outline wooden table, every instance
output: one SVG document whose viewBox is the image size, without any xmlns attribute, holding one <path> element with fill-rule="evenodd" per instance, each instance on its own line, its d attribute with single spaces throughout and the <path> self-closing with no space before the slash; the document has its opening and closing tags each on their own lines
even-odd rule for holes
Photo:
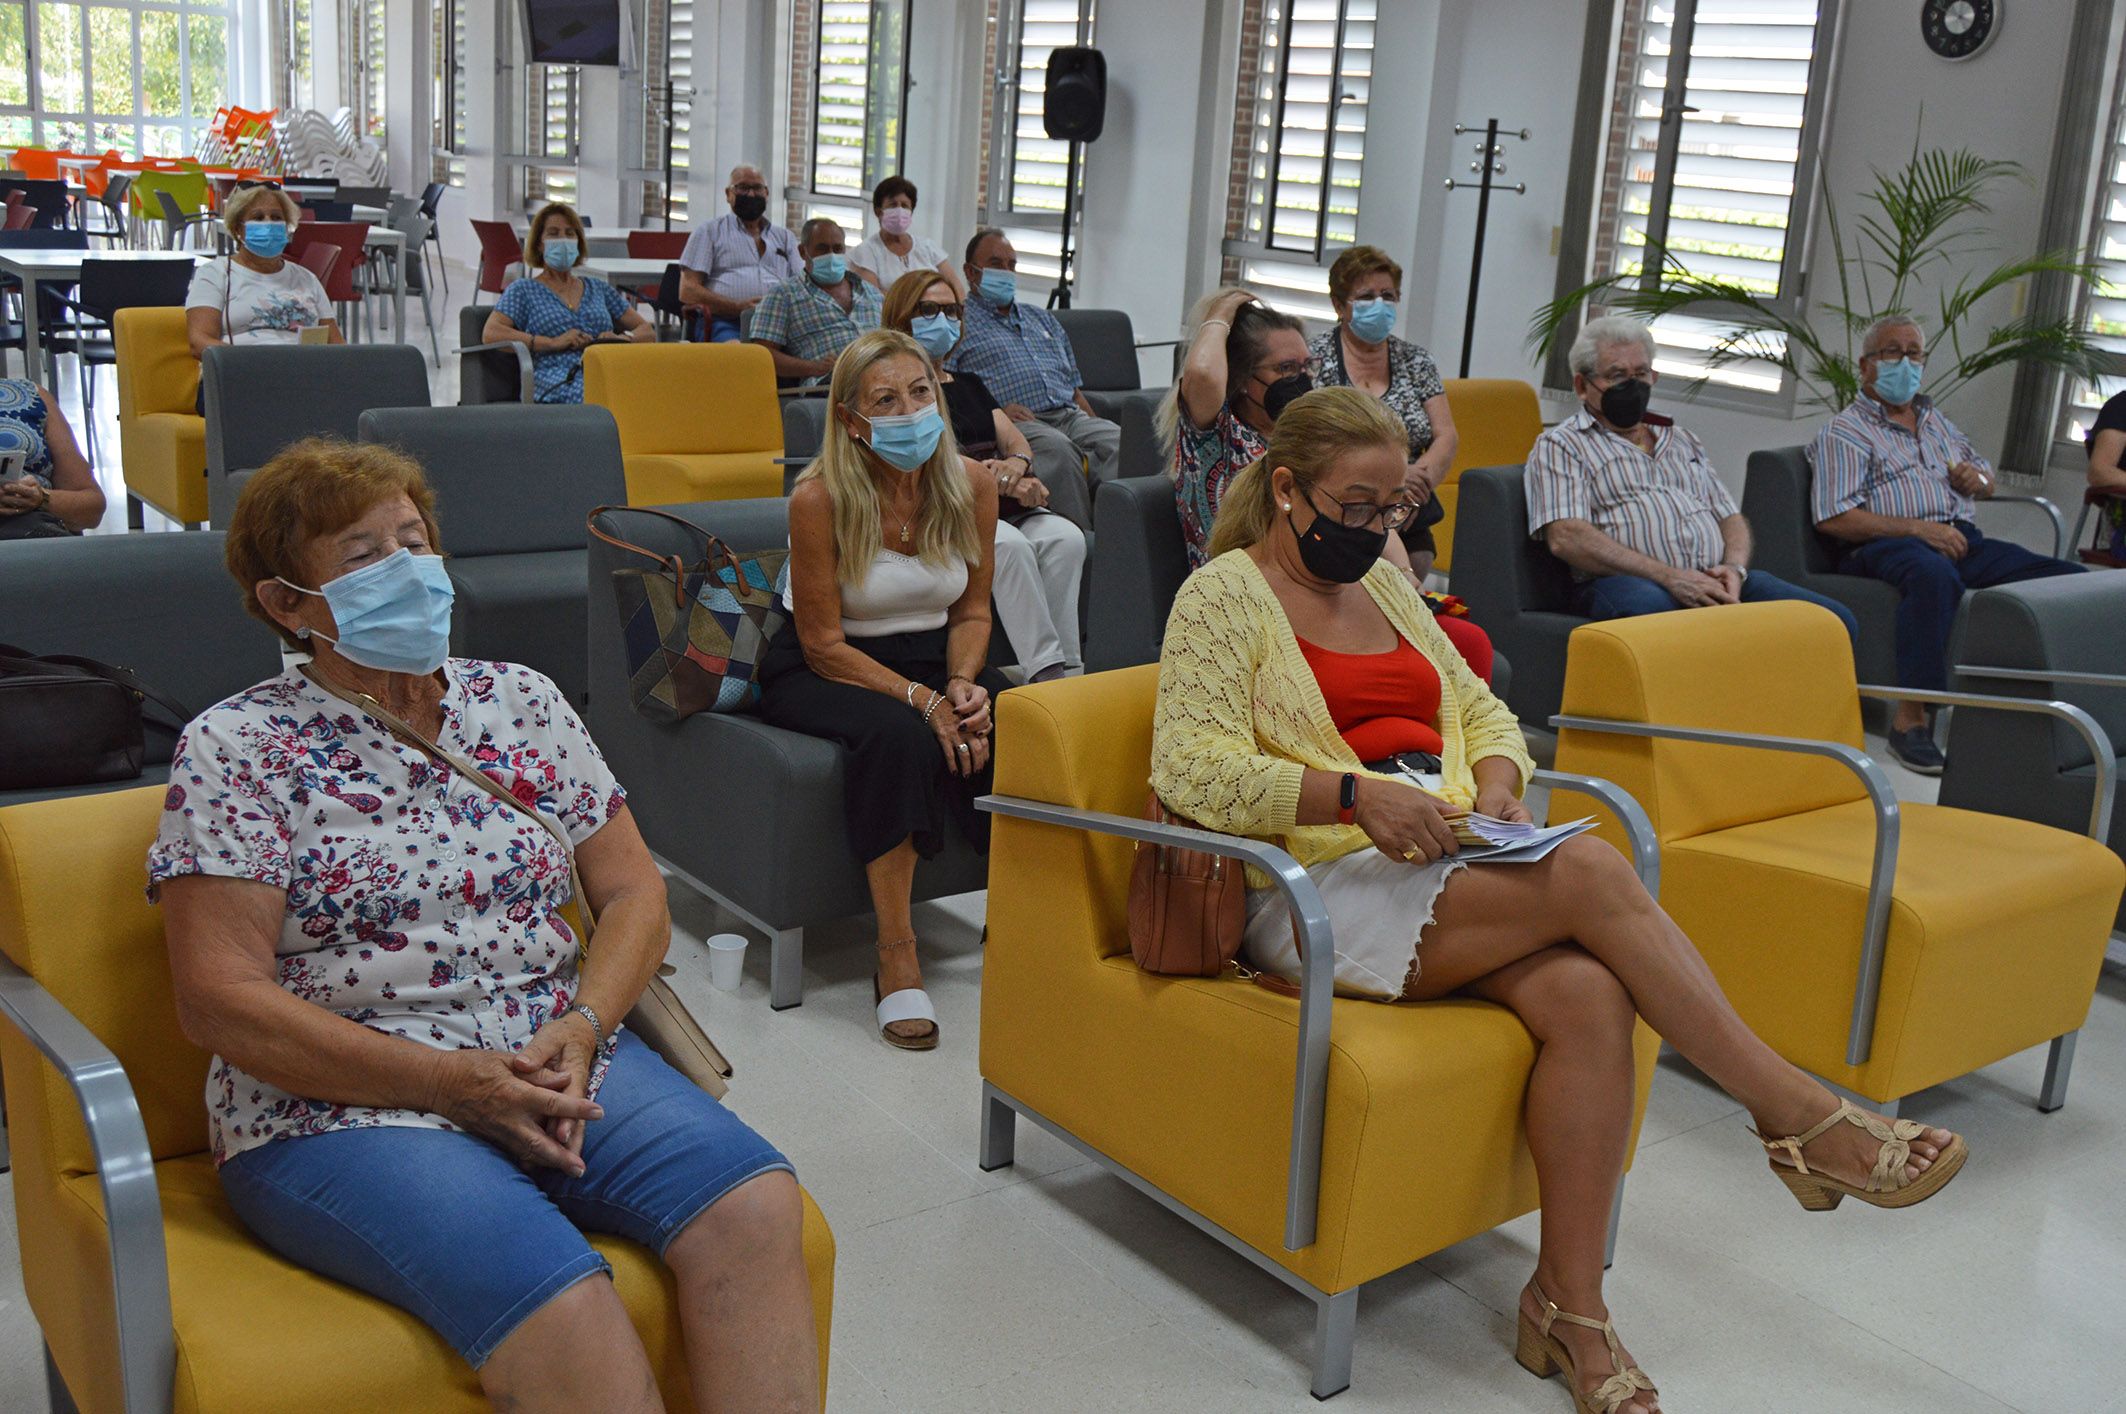
<svg viewBox="0 0 2126 1414">
<path fill-rule="evenodd" d="M 181 260 L 193 264 L 199 257 L 191 253 L 124 250 L 93 251 L 76 248 L 0 248 L 0 273 L 15 277 L 23 285 L 25 378 L 49 385 L 40 342 L 39 293 L 41 284 L 75 284 L 80 280 L 82 263 L 87 260 L 138 262 Z"/>
</svg>

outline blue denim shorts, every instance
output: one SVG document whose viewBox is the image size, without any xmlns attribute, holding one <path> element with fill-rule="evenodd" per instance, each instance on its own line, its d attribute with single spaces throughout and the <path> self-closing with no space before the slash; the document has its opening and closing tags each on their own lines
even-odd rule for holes
<svg viewBox="0 0 2126 1414">
<path fill-rule="evenodd" d="M 624 1032 L 597 1096 L 606 1116 L 586 1126 L 581 1179 L 544 1167 L 526 1171 L 489 1142 L 459 1131 L 375 1126 L 281 1139 L 231 1158 L 219 1172 L 234 1211 L 260 1240 L 287 1259 L 404 1308 L 433 1328 L 477 1369 L 524 1319 L 577 1281 L 611 1269 L 585 1238 L 586 1231 L 622 1236 L 659 1253 L 694 1218 L 738 1185 L 769 1171 L 793 1171 L 788 1160 L 735 1115 L 688 1081 L 630 1033 Z"/>
</svg>

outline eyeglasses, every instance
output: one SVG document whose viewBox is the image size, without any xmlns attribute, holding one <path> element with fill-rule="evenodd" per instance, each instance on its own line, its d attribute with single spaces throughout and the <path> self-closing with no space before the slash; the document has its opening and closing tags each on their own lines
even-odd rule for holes
<svg viewBox="0 0 2126 1414">
<path fill-rule="evenodd" d="M 1320 360 L 1309 358 L 1286 360 L 1269 367 L 1258 366 L 1254 375 L 1265 383 L 1273 383 L 1292 376 L 1304 374 L 1318 381 L 1320 374 Z"/>
<path fill-rule="evenodd" d="M 1340 524 L 1350 529 L 1365 529 L 1377 520 L 1383 530 L 1393 532 L 1409 521 L 1419 508 L 1415 502 L 1399 498 L 1384 505 L 1369 501 L 1333 502 Z M 1302 492 L 1310 506 L 1319 514 L 1328 514 L 1315 501 L 1310 488 Z"/>
<path fill-rule="evenodd" d="M 1927 360 L 1926 353 L 1917 350 L 1890 348 L 1882 348 L 1863 356 L 1881 360 L 1886 359 L 1893 360 L 1904 359 L 1923 367 Z"/>
<path fill-rule="evenodd" d="M 769 192 L 765 184 L 741 184 L 733 187 L 734 192 L 741 194 L 765 195 Z"/>
<path fill-rule="evenodd" d="M 942 315 L 958 319 L 963 316 L 963 305 L 958 302 L 943 303 L 928 301 L 920 301 L 915 308 L 916 317 L 934 317 Z"/>
</svg>

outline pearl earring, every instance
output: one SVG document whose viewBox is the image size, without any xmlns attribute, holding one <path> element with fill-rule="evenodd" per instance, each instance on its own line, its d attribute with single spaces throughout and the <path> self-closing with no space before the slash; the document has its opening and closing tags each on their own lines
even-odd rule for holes
<svg viewBox="0 0 2126 1414">
<path fill-rule="evenodd" d="M 1291 507 L 1290 503 L 1281 503 L 1281 508 L 1283 512 L 1287 513 L 1290 511 Z"/>
</svg>

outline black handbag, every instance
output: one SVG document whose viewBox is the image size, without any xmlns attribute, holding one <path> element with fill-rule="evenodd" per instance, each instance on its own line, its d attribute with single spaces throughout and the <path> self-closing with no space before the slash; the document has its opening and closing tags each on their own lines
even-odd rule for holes
<svg viewBox="0 0 2126 1414">
<path fill-rule="evenodd" d="M 151 726 L 174 738 L 193 715 L 180 704 L 149 687 L 129 670 L 86 658 L 65 655 L 37 656 L 0 644 L 0 790 L 50 789 L 138 779 L 146 757 L 145 730 Z M 167 722 L 144 715 L 143 707 L 150 704 L 171 718 Z"/>
</svg>

